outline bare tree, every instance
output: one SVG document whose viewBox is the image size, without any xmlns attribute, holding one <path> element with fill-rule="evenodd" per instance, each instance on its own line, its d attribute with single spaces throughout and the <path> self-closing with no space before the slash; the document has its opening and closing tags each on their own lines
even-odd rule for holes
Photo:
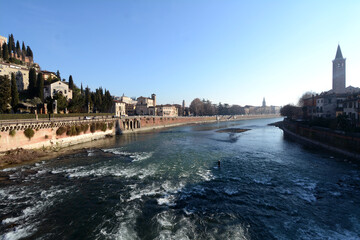
<svg viewBox="0 0 360 240">
<path fill-rule="evenodd" d="M 316 95 L 316 93 L 311 91 L 308 91 L 306 92 L 300 97 L 297 105 L 300 107 L 303 107 L 304 105 L 304 101 L 307 99 L 311 98 L 311 97 Z"/>
</svg>

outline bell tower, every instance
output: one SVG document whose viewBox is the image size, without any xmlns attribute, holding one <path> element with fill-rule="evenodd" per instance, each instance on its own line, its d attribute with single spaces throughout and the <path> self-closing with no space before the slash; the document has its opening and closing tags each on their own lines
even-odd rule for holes
<svg viewBox="0 0 360 240">
<path fill-rule="evenodd" d="M 345 86 L 346 86 L 345 82 L 346 80 L 345 75 L 346 67 L 345 63 L 346 59 L 344 58 L 343 58 L 341 50 L 339 44 L 338 46 L 335 58 L 332 62 L 333 62 L 333 82 L 332 89 L 334 92 L 335 93 L 345 93 Z"/>
</svg>

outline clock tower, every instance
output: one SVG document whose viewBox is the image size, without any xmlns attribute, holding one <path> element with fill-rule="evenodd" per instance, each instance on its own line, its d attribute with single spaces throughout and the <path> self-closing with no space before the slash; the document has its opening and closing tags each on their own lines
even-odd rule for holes
<svg viewBox="0 0 360 240">
<path fill-rule="evenodd" d="M 346 67 L 345 63 L 346 59 L 344 58 L 343 58 L 341 50 L 339 44 L 338 46 L 335 59 L 333 61 L 333 85 L 332 89 L 334 92 L 335 93 L 345 93 L 345 73 Z"/>
</svg>

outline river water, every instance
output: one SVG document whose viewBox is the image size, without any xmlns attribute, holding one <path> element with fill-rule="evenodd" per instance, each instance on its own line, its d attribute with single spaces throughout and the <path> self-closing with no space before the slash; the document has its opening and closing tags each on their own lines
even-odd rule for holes
<svg viewBox="0 0 360 240">
<path fill-rule="evenodd" d="M 281 130 L 268 124 L 280 119 L 261 119 L 176 127 L 146 133 L 130 134 L 91 143 L 91 148 L 44 162 L 3 170 L 1 176 L 9 176 L 9 180 L 0 180 L 0 239 L 360 239 L 360 168 L 357 162 L 319 150 L 305 148 L 297 143 L 285 139 Z M 215 131 L 229 127 L 252 129 L 242 133 L 220 133 Z M 219 159 L 222 167 L 216 166 Z"/>
</svg>

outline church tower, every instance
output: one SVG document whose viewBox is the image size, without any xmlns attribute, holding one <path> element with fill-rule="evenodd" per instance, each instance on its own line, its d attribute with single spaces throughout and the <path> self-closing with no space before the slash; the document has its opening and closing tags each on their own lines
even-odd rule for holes
<svg viewBox="0 0 360 240">
<path fill-rule="evenodd" d="M 345 73 L 346 67 L 345 63 L 346 59 L 344 58 L 343 58 L 341 50 L 339 44 L 338 46 L 335 58 L 333 61 L 333 85 L 332 89 L 334 92 L 335 93 L 345 93 Z"/>
<path fill-rule="evenodd" d="M 266 107 L 266 104 L 265 97 L 263 98 L 262 107 Z"/>
</svg>

